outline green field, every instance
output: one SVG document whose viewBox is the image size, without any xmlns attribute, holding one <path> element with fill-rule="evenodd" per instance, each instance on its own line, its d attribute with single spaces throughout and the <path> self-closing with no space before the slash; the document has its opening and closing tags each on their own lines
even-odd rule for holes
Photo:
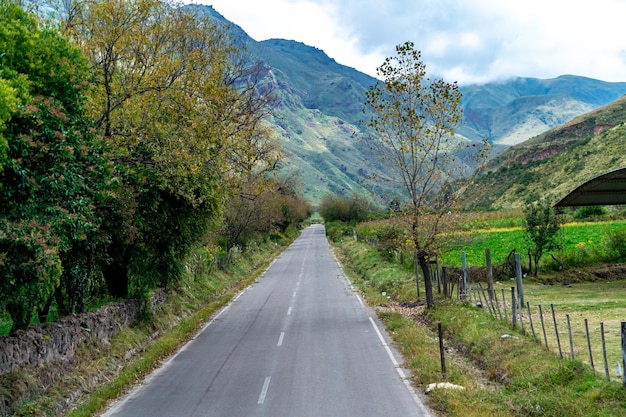
<svg viewBox="0 0 626 417">
<path fill-rule="evenodd" d="M 463 247 L 451 248 L 442 255 L 441 260 L 443 264 L 453 266 L 461 266 L 462 252 L 466 252 L 467 261 L 469 266 L 485 266 L 485 250 L 490 249 L 493 263 L 502 263 L 513 249 L 525 255 L 527 246 L 524 238 L 524 234 L 521 224 L 517 226 L 500 227 L 482 223 L 482 228 L 476 228 L 459 232 L 459 236 L 462 236 Z M 583 222 L 567 223 L 562 226 L 560 233 L 564 253 L 555 255 L 567 255 L 573 259 L 592 257 L 604 251 L 604 240 L 609 231 L 626 230 L 626 219 L 617 221 L 593 222 Z"/>
</svg>

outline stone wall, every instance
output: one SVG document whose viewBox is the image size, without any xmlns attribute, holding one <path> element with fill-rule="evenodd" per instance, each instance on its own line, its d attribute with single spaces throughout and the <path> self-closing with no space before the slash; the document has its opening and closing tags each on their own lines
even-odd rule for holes
<svg viewBox="0 0 626 417">
<path fill-rule="evenodd" d="M 19 330 L 12 336 L 0 336 L 0 376 L 17 370 L 24 366 L 34 366 L 48 363 L 54 361 L 65 361 L 73 356 L 81 344 L 88 340 L 104 341 L 115 335 L 122 326 L 127 326 L 136 320 L 140 311 L 140 303 L 136 301 L 128 301 L 108 304 L 95 312 L 61 318 L 57 322 L 31 326 L 28 330 Z"/>
<path fill-rule="evenodd" d="M 144 309 L 145 303 L 131 300 L 127 301 L 111 303 L 104 306 L 97 311 L 74 316 L 64 317 L 53 323 L 33 325 L 26 330 L 20 330 L 9 336 L 0 336 L 0 379 L 11 380 L 11 374 L 27 367 L 35 369 L 35 380 L 27 387 L 12 387 L 11 392 L 0 392 L 0 416 L 8 415 L 12 403 L 29 397 L 34 394 L 34 390 L 51 386 L 61 374 L 72 367 L 74 363 L 74 357 L 81 345 L 87 342 L 105 343 L 125 326 L 133 324 Z M 154 292 L 147 306 L 148 310 L 156 311 L 166 300 L 165 292 Z"/>
</svg>

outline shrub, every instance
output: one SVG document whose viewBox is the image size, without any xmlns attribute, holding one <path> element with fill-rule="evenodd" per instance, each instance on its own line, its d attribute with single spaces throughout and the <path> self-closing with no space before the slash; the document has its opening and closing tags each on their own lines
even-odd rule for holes
<svg viewBox="0 0 626 417">
<path fill-rule="evenodd" d="M 345 223 L 338 221 L 333 222 L 325 223 L 325 228 L 327 237 L 332 241 L 336 242 L 340 240 L 344 237 L 352 234 L 354 229 L 350 226 Z"/>
<path fill-rule="evenodd" d="M 606 214 L 605 208 L 601 206 L 584 206 L 577 210 L 574 215 L 575 219 L 585 219 L 593 217 L 597 217 Z"/>
<path fill-rule="evenodd" d="M 356 223 L 367 220 L 372 212 L 372 206 L 364 197 L 357 195 L 350 197 L 346 197 L 335 195 L 327 195 L 322 200 L 319 207 L 319 212 L 325 222 L 341 221 L 351 223 Z"/>
<path fill-rule="evenodd" d="M 626 230 L 623 229 L 619 230 L 612 229 L 608 229 L 605 234 L 602 241 L 604 248 L 605 246 L 606 261 L 610 262 L 615 261 L 621 261 L 626 259 Z"/>
</svg>

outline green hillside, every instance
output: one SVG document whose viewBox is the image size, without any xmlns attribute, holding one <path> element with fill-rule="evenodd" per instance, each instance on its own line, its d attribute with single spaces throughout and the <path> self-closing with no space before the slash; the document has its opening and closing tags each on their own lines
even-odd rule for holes
<svg viewBox="0 0 626 417">
<path fill-rule="evenodd" d="M 611 170 L 626 166 L 626 154 L 624 150 L 626 134 L 626 95 L 612 103 L 575 118 L 569 122 L 522 143 L 511 147 L 494 157 L 486 166 L 476 182 L 476 186 L 465 198 L 463 204 L 466 209 L 498 209 L 522 206 L 526 200 L 534 200 L 545 198 L 552 202 L 556 202 L 579 185 L 596 176 Z"/>
</svg>

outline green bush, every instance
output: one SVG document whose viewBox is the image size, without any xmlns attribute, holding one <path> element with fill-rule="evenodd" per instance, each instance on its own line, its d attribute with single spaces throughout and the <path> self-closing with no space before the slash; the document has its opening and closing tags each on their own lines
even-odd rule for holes
<svg viewBox="0 0 626 417">
<path fill-rule="evenodd" d="M 601 206 L 584 206 L 577 210 L 574 215 L 574 218 L 579 219 L 585 219 L 593 217 L 597 217 L 606 214 L 606 209 Z"/>
<path fill-rule="evenodd" d="M 322 200 L 319 207 L 319 212 L 325 222 L 330 222 L 339 221 L 351 223 L 356 223 L 364 221 L 368 219 L 373 211 L 372 205 L 364 197 L 357 195 L 349 197 L 334 195 L 326 195 Z"/>
<path fill-rule="evenodd" d="M 607 229 L 606 233 L 603 238 L 602 242 L 605 249 L 605 253 L 606 261 L 611 262 L 621 261 L 626 260 L 626 230 L 622 229 L 618 230 L 612 229 Z"/>
<path fill-rule="evenodd" d="M 339 221 L 330 222 L 325 224 L 326 234 L 331 241 L 336 242 L 340 241 L 343 237 L 347 236 L 352 235 L 354 231 L 353 227 L 343 222 Z"/>
</svg>

